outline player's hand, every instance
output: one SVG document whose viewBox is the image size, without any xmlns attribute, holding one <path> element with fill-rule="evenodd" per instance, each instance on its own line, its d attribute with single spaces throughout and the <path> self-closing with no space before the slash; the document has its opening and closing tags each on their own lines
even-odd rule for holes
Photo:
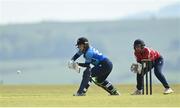
<svg viewBox="0 0 180 108">
<path fill-rule="evenodd" d="M 74 60 L 70 60 L 69 62 L 68 60 L 68 68 L 73 69 L 73 66 L 75 62 Z"/>
<path fill-rule="evenodd" d="M 76 72 L 80 73 L 80 68 L 78 64 L 78 63 L 73 60 L 70 60 L 68 63 L 68 68 L 75 70 L 76 70 Z"/>
<path fill-rule="evenodd" d="M 73 60 L 70 60 L 68 63 L 68 67 L 71 69 L 76 69 L 76 68 L 78 65 L 78 63 Z"/>
<path fill-rule="evenodd" d="M 130 68 L 131 71 L 135 73 L 141 74 L 142 69 L 142 65 L 139 63 L 133 63 Z"/>
</svg>

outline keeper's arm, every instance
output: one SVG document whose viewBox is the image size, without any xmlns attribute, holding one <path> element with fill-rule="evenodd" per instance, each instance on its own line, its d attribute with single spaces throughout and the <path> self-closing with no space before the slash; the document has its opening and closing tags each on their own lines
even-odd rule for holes
<svg viewBox="0 0 180 108">
<path fill-rule="evenodd" d="M 90 67 L 90 63 L 78 63 L 79 66 L 84 67 Z"/>
</svg>

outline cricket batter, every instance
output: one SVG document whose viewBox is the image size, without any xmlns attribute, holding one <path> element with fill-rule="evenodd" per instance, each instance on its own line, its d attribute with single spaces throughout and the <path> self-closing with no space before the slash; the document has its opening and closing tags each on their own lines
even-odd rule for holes
<svg viewBox="0 0 180 108">
<path fill-rule="evenodd" d="M 89 45 L 88 39 L 84 37 L 80 37 L 77 41 L 76 47 L 77 46 L 79 50 L 72 58 L 69 62 L 71 64 L 75 66 L 85 67 L 86 68 L 83 73 L 82 80 L 79 88 L 77 92 L 72 96 L 85 96 L 86 93 L 89 87 L 91 82 L 93 82 L 97 85 L 104 89 L 105 90 L 111 95 L 119 95 L 119 93 L 113 85 L 108 81 L 106 79 L 111 72 L 113 67 L 113 65 L 111 61 L 105 56 L 96 49 Z M 82 54 L 85 59 L 85 63 L 79 63 L 75 62 Z M 94 66 L 91 68 L 90 64 Z"/>
<path fill-rule="evenodd" d="M 164 89 L 164 94 L 169 94 L 174 92 L 170 87 L 168 83 L 167 82 L 167 81 L 162 72 L 162 69 L 164 61 L 162 55 L 157 51 L 147 47 L 145 47 L 145 44 L 143 40 L 139 39 L 138 39 L 134 41 L 134 54 L 138 63 L 141 63 L 143 60 L 148 59 L 153 63 L 152 66 L 153 69 L 154 67 L 154 73 L 155 75 L 162 84 L 164 86 L 165 90 Z M 137 87 L 136 85 L 137 90 L 135 90 L 135 92 L 131 95 L 140 95 L 142 94 L 143 84 L 143 76 L 141 74 L 137 74 Z"/>
</svg>

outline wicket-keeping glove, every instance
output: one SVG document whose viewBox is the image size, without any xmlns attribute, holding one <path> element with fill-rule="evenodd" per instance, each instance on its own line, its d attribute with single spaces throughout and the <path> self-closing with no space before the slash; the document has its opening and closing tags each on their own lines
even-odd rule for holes
<svg viewBox="0 0 180 108">
<path fill-rule="evenodd" d="M 130 68 L 131 71 L 135 73 L 141 74 L 142 69 L 142 65 L 139 63 L 133 63 Z"/>
<path fill-rule="evenodd" d="M 70 60 L 68 63 L 68 68 L 75 70 L 76 70 L 76 72 L 80 73 L 80 68 L 78 64 L 78 63 L 73 60 Z"/>
</svg>

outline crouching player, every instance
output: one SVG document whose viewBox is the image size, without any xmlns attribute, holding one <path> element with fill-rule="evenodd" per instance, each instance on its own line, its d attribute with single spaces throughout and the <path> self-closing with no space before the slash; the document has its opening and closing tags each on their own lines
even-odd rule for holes
<svg viewBox="0 0 180 108">
<path fill-rule="evenodd" d="M 93 82 L 97 85 L 101 87 L 105 90 L 111 95 L 119 95 L 119 93 L 110 82 L 106 80 L 106 79 L 111 72 L 113 67 L 112 62 L 105 56 L 98 52 L 99 51 L 89 45 L 88 39 L 84 37 L 82 37 L 78 39 L 77 42 L 76 46 L 77 46 L 79 50 L 72 58 L 69 62 L 71 65 L 71 63 L 75 65 L 76 67 L 77 65 L 79 66 L 87 68 L 84 70 L 82 80 L 79 88 L 77 92 L 72 96 L 85 96 L 86 93 L 89 87 L 91 82 Z M 79 63 L 75 62 L 82 54 L 85 59 L 85 63 Z M 90 64 L 94 65 L 93 66 L 91 69 Z"/>
<path fill-rule="evenodd" d="M 143 84 L 143 75 L 141 75 L 141 71 L 142 67 L 141 64 L 143 61 L 148 59 L 149 60 L 152 62 L 152 67 L 150 68 L 154 68 L 154 73 L 155 75 L 162 84 L 164 86 L 165 90 L 164 89 L 164 94 L 168 94 L 173 93 L 173 91 L 170 87 L 166 80 L 166 79 L 163 74 L 162 71 L 163 63 L 163 61 L 164 63 L 163 58 L 158 51 L 156 51 L 147 47 L 145 47 L 145 44 L 143 40 L 139 39 L 138 39 L 134 41 L 134 54 L 138 63 L 135 65 L 136 64 L 132 64 L 131 68 L 132 70 L 135 69 L 135 70 L 137 74 L 137 87 L 136 85 L 137 90 L 135 90 L 135 92 L 131 95 L 140 95 L 142 94 Z M 134 66 L 139 68 L 133 68 Z"/>
</svg>

